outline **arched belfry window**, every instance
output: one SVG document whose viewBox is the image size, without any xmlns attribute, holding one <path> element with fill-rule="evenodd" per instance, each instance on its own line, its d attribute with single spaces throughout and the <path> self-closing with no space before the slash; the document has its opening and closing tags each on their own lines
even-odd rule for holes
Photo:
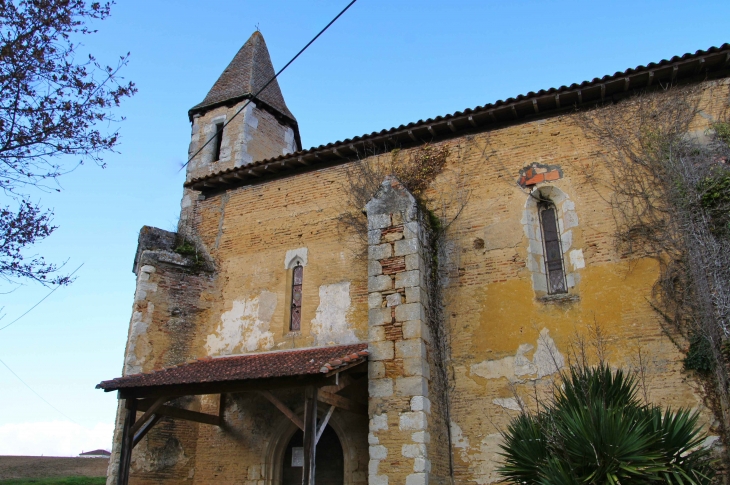
<svg viewBox="0 0 730 485">
<path fill-rule="evenodd" d="M 538 209 L 543 242 L 545 271 L 547 276 L 547 280 L 548 294 L 554 294 L 567 293 L 567 288 L 564 267 L 563 254 L 560 233 L 558 226 L 557 210 L 554 204 L 549 201 L 540 201 L 538 204 Z"/>
<path fill-rule="evenodd" d="M 293 267 L 291 299 L 291 310 L 290 331 L 299 331 L 301 327 L 301 314 L 302 294 L 303 272 L 303 266 L 298 262 L 296 266 Z"/>
</svg>

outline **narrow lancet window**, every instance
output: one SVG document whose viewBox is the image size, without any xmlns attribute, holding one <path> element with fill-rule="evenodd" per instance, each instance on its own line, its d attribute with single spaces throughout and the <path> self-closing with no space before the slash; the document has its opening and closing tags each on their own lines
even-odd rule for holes
<svg viewBox="0 0 730 485">
<path fill-rule="evenodd" d="M 223 135 L 223 123 L 215 123 L 215 138 L 213 142 L 214 148 L 214 152 L 213 161 L 217 161 L 220 159 L 220 155 Z"/>
<path fill-rule="evenodd" d="M 555 206 L 549 202 L 541 202 L 538 207 L 539 211 L 544 249 L 544 257 L 547 279 L 548 293 L 552 294 L 567 293 L 567 287 L 565 279 L 563 258 L 561 245 L 560 234 L 558 229 L 557 214 Z"/>
<path fill-rule="evenodd" d="M 301 312 L 302 294 L 303 272 L 303 267 L 300 263 L 293 268 L 292 291 L 290 331 L 299 331 L 301 326 Z"/>
</svg>

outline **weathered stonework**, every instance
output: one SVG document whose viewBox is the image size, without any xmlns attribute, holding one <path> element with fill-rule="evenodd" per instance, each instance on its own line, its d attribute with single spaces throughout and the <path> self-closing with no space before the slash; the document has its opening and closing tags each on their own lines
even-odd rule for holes
<svg viewBox="0 0 730 485">
<path fill-rule="evenodd" d="M 422 194 L 424 201 L 442 201 L 456 190 L 470 197 L 450 227 L 442 264 L 449 269 L 441 281 L 443 326 L 449 337 L 449 360 L 437 361 L 429 318 L 435 306 L 429 299 L 430 252 L 426 219 L 409 193 L 394 179 L 388 178 L 367 206 L 367 252 L 339 221 L 348 208 L 351 163 L 344 157 L 328 164 L 307 166 L 297 155 L 286 158 L 280 172 L 259 167 L 254 182 L 227 179 L 223 187 L 184 188 L 178 234 L 144 227 L 134 265 L 137 279 L 123 372 L 149 372 L 197 358 L 358 342 L 369 343 L 368 373 L 349 397 L 368 403 L 368 416 L 337 409 L 330 421 L 343 453 L 342 484 L 404 485 L 451 483 L 496 483 L 501 429 L 538 393 L 548 392 L 557 371 L 567 364 L 571 340 L 598 322 L 607 338 L 606 351 L 611 365 L 636 368 L 640 348 L 650 400 L 670 407 L 699 409 L 710 445 L 718 446 L 718 422 L 704 402 L 701 384 L 682 365 L 683 355 L 667 337 L 648 301 L 659 267 L 651 258 L 628 260 L 614 250 L 615 220 L 606 201 L 612 197 L 608 184 L 600 183 L 606 160 L 599 144 L 582 133 L 574 113 L 562 111 L 516 119 L 439 138 L 450 154 L 443 169 Z M 291 470 L 284 462 L 297 428 L 268 401 L 255 393 L 232 394 L 224 407 L 224 427 L 163 419 L 134 450 L 131 483 L 279 485 Z M 226 127 L 219 161 L 213 162 L 202 153 L 189 164 L 187 181 L 294 151 L 290 124 L 255 101 Z M 534 195 L 548 197 L 556 206 L 568 295 L 547 295 L 542 242 Z M 725 110 L 730 89 L 727 78 L 698 82 L 703 113 L 692 128 L 700 133 Z M 194 115 L 191 155 L 206 141 L 215 120 L 230 119 L 246 100 L 233 100 Z M 303 266 L 301 330 L 290 331 L 292 268 Z M 218 396 L 202 396 L 175 403 L 191 410 L 217 414 Z M 301 389 L 273 391 L 275 396 L 301 417 L 303 410 Z M 174 251 L 181 239 L 195 246 L 202 264 Z M 448 368 L 448 399 L 436 393 L 440 365 Z M 115 484 L 119 430 L 118 419 L 108 484 Z M 405 160 L 419 147 L 415 142 L 399 151 Z M 356 162 L 375 165 L 383 161 L 375 154 Z M 293 164 L 299 172 L 286 173 Z M 321 405 L 320 420 L 328 409 Z"/>
</svg>

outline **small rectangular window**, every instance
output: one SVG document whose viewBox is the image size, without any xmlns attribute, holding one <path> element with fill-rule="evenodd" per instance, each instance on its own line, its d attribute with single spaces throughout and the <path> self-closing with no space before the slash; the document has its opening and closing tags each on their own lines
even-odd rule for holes
<svg viewBox="0 0 730 485">
<path fill-rule="evenodd" d="M 223 135 L 223 123 L 216 123 L 215 128 L 215 133 L 214 137 L 215 137 L 213 144 L 214 144 L 214 152 L 213 161 L 219 161 L 220 157 L 221 148 Z"/>
<path fill-rule="evenodd" d="M 544 247 L 544 255 L 548 287 L 548 294 L 566 293 L 567 291 L 563 266 L 563 258 L 559 231 L 557 221 L 557 215 L 555 206 L 550 203 L 544 203 L 539 206 L 540 214 L 540 218 Z"/>
</svg>

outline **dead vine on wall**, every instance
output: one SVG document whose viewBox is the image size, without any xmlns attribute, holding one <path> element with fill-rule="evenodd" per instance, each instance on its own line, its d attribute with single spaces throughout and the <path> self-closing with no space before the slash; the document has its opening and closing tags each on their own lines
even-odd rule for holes
<svg viewBox="0 0 730 485">
<path fill-rule="evenodd" d="M 726 446 L 730 424 L 730 407 L 727 351 L 730 334 L 730 166 L 729 125 L 724 120 L 712 119 L 709 124 L 702 119 L 712 118 L 705 112 L 707 100 L 712 100 L 711 88 L 672 87 L 661 91 L 643 94 L 618 104 L 578 113 L 577 122 L 587 136 L 597 141 L 602 149 L 604 179 L 594 174 L 587 174 L 588 182 L 608 188 L 611 194 L 607 201 L 612 209 L 617 228 L 615 236 L 616 247 L 621 258 L 630 259 L 650 256 L 660 263 L 660 275 L 655 284 L 651 304 L 660 314 L 667 333 L 686 355 L 685 368 L 694 370 L 705 376 L 705 388 L 721 420 Z"/>
</svg>

